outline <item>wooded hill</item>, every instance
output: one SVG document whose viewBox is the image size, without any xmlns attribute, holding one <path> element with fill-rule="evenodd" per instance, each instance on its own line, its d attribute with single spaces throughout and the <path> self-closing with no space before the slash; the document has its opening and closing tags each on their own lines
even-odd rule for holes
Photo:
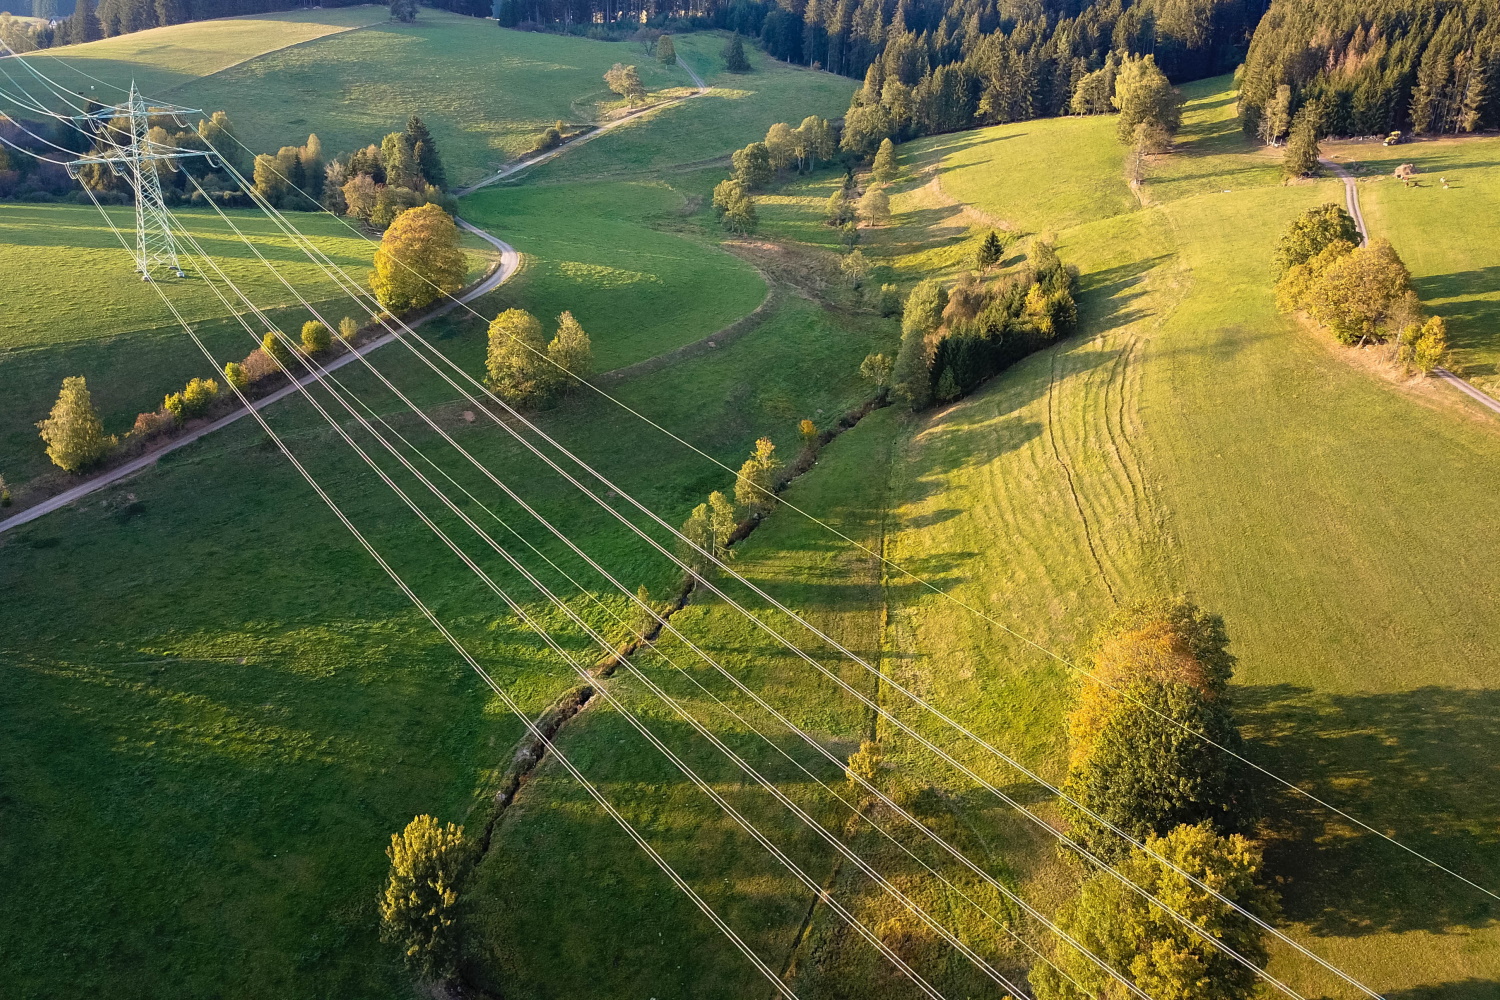
<svg viewBox="0 0 1500 1000">
<path fill-rule="evenodd" d="M 1322 132 L 1337 135 L 1368 135 L 1409 128 L 1422 134 L 1500 128 L 1500 0 L 1274 0 L 1254 35 L 1241 79 L 1241 111 L 1247 130 L 1256 130 L 1263 115 L 1289 115 L 1313 101 L 1321 107 Z"/>
</svg>

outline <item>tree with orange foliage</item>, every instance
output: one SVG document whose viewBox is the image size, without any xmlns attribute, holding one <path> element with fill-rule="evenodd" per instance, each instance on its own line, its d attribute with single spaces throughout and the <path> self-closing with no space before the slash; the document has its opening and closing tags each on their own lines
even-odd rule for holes
<svg viewBox="0 0 1500 1000">
<path fill-rule="evenodd" d="M 1231 711 L 1228 683 L 1234 664 L 1222 620 L 1186 601 L 1156 600 L 1121 610 L 1101 628 L 1092 648 L 1093 669 L 1070 716 L 1070 769 L 1062 790 L 1069 800 L 1062 804 L 1075 840 L 1096 855 L 1117 859 L 1130 845 L 1108 827 L 1112 825 L 1136 840 L 1164 834 L 1180 824 L 1208 823 L 1221 834 L 1242 833 L 1254 823 L 1255 810 L 1243 763 L 1218 748 L 1238 751 L 1243 744 Z"/>
</svg>

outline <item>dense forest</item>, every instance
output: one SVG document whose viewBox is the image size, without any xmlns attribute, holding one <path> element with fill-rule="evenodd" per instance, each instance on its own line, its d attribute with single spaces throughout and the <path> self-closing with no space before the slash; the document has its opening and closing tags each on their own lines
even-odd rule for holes
<svg viewBox="0 0 1500 1000">
<path fill-rule="evenodd" d="M 1241 79 L 1241 111 L 1247 129 L 1274 137 L 1281 123 L 1309 104 L 1317 110 L 1324 134 L 1367 135 L 1408 128 L 1419 133 L 1461 132 L 1500 127 L 1500 0 L 1274 0 L 1252 41 Z"/>
</svg>

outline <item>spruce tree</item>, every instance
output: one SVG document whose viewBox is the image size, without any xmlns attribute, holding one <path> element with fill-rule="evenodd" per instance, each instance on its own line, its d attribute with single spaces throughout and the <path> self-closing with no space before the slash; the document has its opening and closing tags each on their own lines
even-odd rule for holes
<svg viewBox="0 0 1500 1000">
<path fill-rule="evenodd" d="M 1320 148 L 1319 144 L 1321 116 L 1319 107 L 1312 102 L 1299 109 L 1293 120 L 1283 159 L 1284 170 L 1289 177 L 1302 177 L 1314 175 L 1319 169 Z"/>
<path fill-rule="evenodd" d="M 443 188 L 447 186 L 446 171 L 439 154 L 438 147 L 435 140 L 427 127 L 417 115 L 413 114 L 409 117 L 404 133 L 412 150 L 418 171 L 426 182 L 434 187 Z"/>
<path fill-rule="evenodd" d="M 1004 246 L 996 231 L 991 230 L 982 244 L 977 254 L 977 264 L 982 269 L 993 266 L 1003 260 Z"/>
<path fill-rule="evenodd" d="M 91 466 L 103 456 L 113 441 L 105 435 L 102 422 L 94 406 L 84 376 L 64 378 L 59 396 L 48 417 L 37 423 L 48 457 L 64 471 L 76 472 Z"/>
<path fill-rule="evenodd" d="M 896 155 L 895 146 L 891 139 L 887 137 L 882 140 L 875 156 L 872 169 L 873 175 L 877 181 L 889 182 L 895 179 L 899 172 Z"/>
<path fill-rule="evenodd" d="M 721 54 L 725 61 L 727 71 L 734 73 L 745 73 L 751 71 L 751 66 L 746 55 L 740 35 L 736 32 L 731 39 L 725 46 Z"/>
</svg>

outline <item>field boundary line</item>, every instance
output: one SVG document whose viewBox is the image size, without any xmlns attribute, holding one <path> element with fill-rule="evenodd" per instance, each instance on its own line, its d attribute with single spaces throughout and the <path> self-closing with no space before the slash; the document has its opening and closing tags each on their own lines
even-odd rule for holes
<svg viewBox="0 0 1500 1000">
<path fill-rule="evenodd" d="M 259 411 L 307 385 L 316 376 L 308 375 L 252 402 L 251 408 L 241 408 L 204 426 L 173 439 L 167 443 L 28 508 L 0 522 L 0 533 L 19 527 L 117 482 L 156 463 L 161 457 L 184 447 L 249 415 L 252 409 Z M 409 323 L 414 329 L 488 293 L 511 279 L 519 269 L 521 255 L 509 244 L 459 218 L 459 227 L 484 239 L 501 252 L 500 260 L 476 285 Z M 396 340 L 396 334 L 386 333 L 322 365 L 325 371 L 336 370 Z"/>
</svg>

